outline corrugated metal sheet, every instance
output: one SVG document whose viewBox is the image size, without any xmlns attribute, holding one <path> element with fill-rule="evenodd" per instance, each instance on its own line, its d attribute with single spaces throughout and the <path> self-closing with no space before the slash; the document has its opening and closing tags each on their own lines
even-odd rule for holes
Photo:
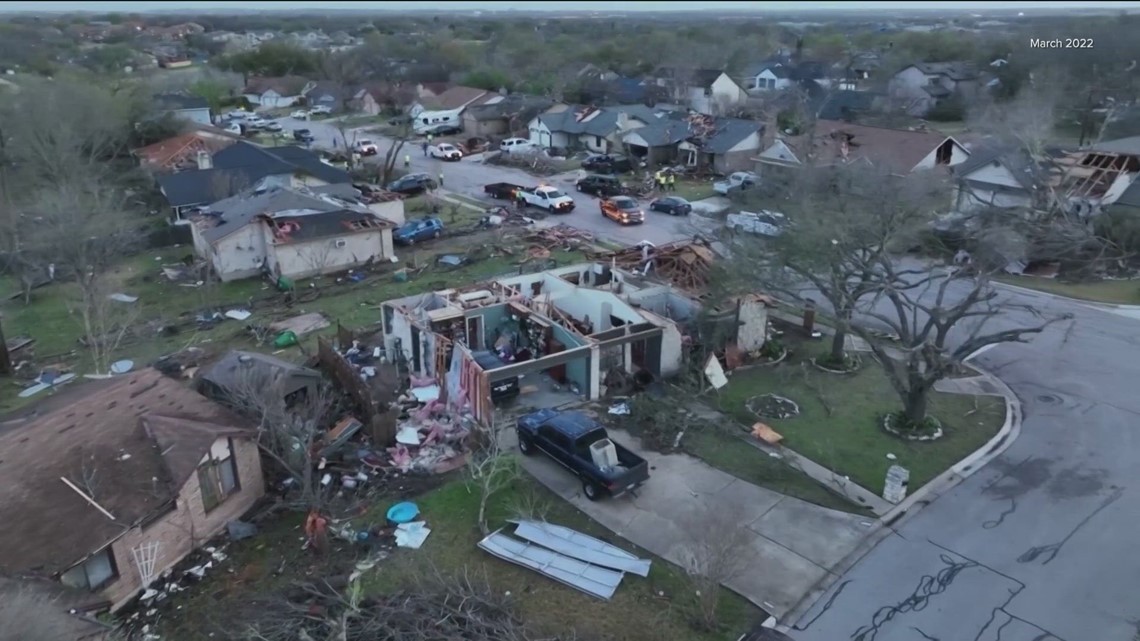
<svg viewBox="0 0 1140 641">
<path fill-rule="evenodd" d="M 500 531 L 496 531 L 479 542 L 478 547 L 497 557 L 536 571 L 564 584 L 573 587 L 593 596 L 608 600 L 612 597 L 623 576 L 621 573 L 567 556 L 528 542 L 516 539 Z"/>
<path fill-rule="evenodd" d="M 650 569 L 651 561 L 639 558 L 629 552 L 600 540 L 562 526 L 536 521 L 513 521 L 516 525 L 515 535 L 521 538 L 567 556 L 596 565 L 646 577 Z"/>
</svg>

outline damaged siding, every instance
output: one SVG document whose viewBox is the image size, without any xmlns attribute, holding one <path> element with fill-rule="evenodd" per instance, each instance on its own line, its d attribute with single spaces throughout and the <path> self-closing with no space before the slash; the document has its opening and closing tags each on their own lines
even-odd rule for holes
<svg viewBox="0 0 1140 641">
<path fill-rule="evenodd" d="M 133 527 L 111 545 L 119 576 L 117 580 L 101 591 L 102 596 L 111 601 L 113 610 L 127 604 L 144 589 L 132 551 L 144 543 L 159 542 L 153 575 L 158 576 L 175 565 L 194 550 L 225 529 L 227 522 L 240 518 L 265 492 L 258 448 L 252 441 L 234 438 L 233 445 L 239 489 L 208 514 L 204 510 L 198 476 L 193 474 L 181 489 L 176 501 L 174 510 L 144 527 Z"/>
<path fill-rule="evenodd" d="M 386 229 L 366 232 L 347 233 L 343 236 L 272 244 L 268 256 L 269 267 L 277 273 L 290 278 L 304 278 L 338 271 L 361 265 L 372 259 L 383 259 L 392 254 L 384 251 L 385 244 L 391 249 L 391 231 Z M 272 243 L 272 237 L 268 236 L 265 242 Z M 266 227 L 264 234 L 272 234 Z"/>
<path fill-rule="evenodd" d="M 208 258 L 215 272 L 223 283 L 257 276 L 266 257 L 265 240 L 259 232 L 259 225 L 250 224 L 221 239 L 209 248 Z"/>
</svg>

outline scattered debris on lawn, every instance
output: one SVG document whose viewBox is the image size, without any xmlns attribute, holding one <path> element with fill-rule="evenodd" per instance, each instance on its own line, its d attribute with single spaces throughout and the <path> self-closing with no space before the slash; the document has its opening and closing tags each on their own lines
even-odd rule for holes
<svg viewBox="0 0 1140 641">
<path fill-rule="evenodd" d="M 324 329 L 330 326 L 330 321 L 319 312 L 312 312 L 303 314 L 269 324 L 269 328 L 274 332 L 279 333 L 291 332 L 298 338 L 305 336 L 307 334 Z"/>
<path fill-rule="evenodd" d="M 202 364 L 210 359 L 210 354 L 201 348 L 195 347 L 189 347 L 179 351 L 159 357 L 152 365 L 165 375 L 176 378 L 192 378 Z"/>
<path fill-rule="evenodd" d="M 751 431 L 753 437 L 770 445 L 776 445 L 780 443 L 784 437 L 767 425 L 761 422 L 753 423 Z"/>
<path fill-rule="evenodd" d="M 34 384 L 22 390 L 18 395 L 21 398 L 27 398 L 49 389 L 63 385 L 75 379 L 76 375 L 70 372 L 66 373 L 56 370 L 44 370 L 39 376 L 34 379 Z"/>
<path fill-rule="evenodd" d="M 565 251 L 573 251 L 594 242 L 594 236 L 589 232 L 578 229 L 565 224 L 559 224 L 551 227 L 537 228 L 531 231 L 525 238 L 534 244 L 550 251 L 561 249 Z"/>
<path fill-rule="evenodd" d="M 623 577 L 623 572 L 629 572 L 643 576 L 648 576 L 650 561 L 639 558 L 605 542 L 565 527 L 532 521 L 513 521 L 516 525 L 515 537 L 499 529 L 478 542 L 479 548 L 501 559 L 531 569 L 559 582 L 604 600 L 612 598 Z"/>
<path fill-rule="evenodd" d="M 799 415 L 800 411 L 798 404 L 787 398 L 773 394 L 764 394 L 751 397 L 745 404 L 748 409 L 759 417 L 769 419 L 788 419 Z"/>
</svg>

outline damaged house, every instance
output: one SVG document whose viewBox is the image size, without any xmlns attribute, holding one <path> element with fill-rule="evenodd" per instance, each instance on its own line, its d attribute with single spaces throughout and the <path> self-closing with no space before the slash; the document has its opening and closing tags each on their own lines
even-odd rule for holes
<svg viewBox="0 0 1140 641">
<path fill-rule="evenodd" d="M 548 111 L 532 119 L 528 124 L 529 138 L 533 144 L 544 149 L 555 148 L 573 150 L 583 149 L 596 153 L 610 153 L 623 149 L 622 135 L 628 132 L 658 122 L 658 114 L 652 109 L 643 105 L 629 105 L 605 108 L 585 107 L 572 108 L 561 111 Z"/>
<path fill-rule="evenodd" d="M 641 159 L 652 167 L 667 164 L 679 164 L 725 174 L 751 168 L 755 156 L 761 148 L 764 125 L 756 121 L 708 116 L 700 114 L 670 114 L 649 125 L 626 133 L 622 139 L 631 156 Z"/>
<path fill-rule="evenodd" d="M 98 597 L 100 603 L 88 606 L 94 611 L 116 610 L 129 602 L 154 581 L 244 513 L 265 493 L 256 435 L 247 422 L 152 368 L 106 380 L 79 384 L 51 396 L 6 421 L 0 436 L 0 497 L 6 523 L 0 535 L 0 575 L 45 577 Z"/>
<path fill-rule="evenodd" d="M 490 418 L 491 401 L 499 384 L 522 379 L 523 385 L 536 391 L 566 387 L 575 397 L 600 398 L 611 386 L 672 376 L 681 372 L 690 338 L 688 326 L 696 321 L 702 305 L 690 292 L 604 263 L 585 263 L 532 274 L 507 277 L 461 290 L 446 290 L 384 302 L 382 306 L 386 353 L 401 355 L 411 371 L 439 379 L 449 403 L 469 404 L 478 421 Z M 748 308 L 752 316 L 739 320 L 735 309 L 726 313 L 740 329 L 741 349 L 754 350 L 763 346 L 768 321 L 765 307 Z M 647 260 L 660 253 L 649 252 Z"/>
<path fill-rule="evenodd" d="M 225 405 L 245 392 L 244 386 L 254 383 L 272 385 L 281 391 L 286 406 L 303 397 L 314 398 L 320 388 L 323 378 L 320 372 L 263 353 L 232 350 L 200 372 L 196 379 L 197 390 L 208 398 Z"/>
<path fill-rule="evenodd" d="M 335 193 L 340 186 L 306 188 L 276 185 L 261 185 L 229 198 L 214 203 L 193 217 L 192 234 L 196 254 L 207 261 L 223 282 L 258 276 L 266 272 L 290 278 L 302 278 L 331 273 L 391 258 L 394 254 L 392 230 L 404 217 L 402 200 L 375 203 L 368 206 L 323 192 L 331 190 Z"/>
<path fill-rule="evenodd" d="M 1086 150 L 1065 153 L 1052 159 L 1051 173 L 1048 179 L 1050 190 L 1062 202 L 1056 203 L 1072 214 L 1082 217 L 1092 217 L 1119 203 L 1124 197 L 1125 204 L 1135 199 L 1136 190 L 1132 188 L 1140 173 L 1140 136 L 1102 142 Z"/>
</svg>

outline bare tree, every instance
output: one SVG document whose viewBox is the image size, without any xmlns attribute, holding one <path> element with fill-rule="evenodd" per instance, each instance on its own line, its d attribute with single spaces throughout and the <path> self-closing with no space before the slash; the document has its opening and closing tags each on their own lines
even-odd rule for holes
<svg viewBox="0 0 1140 641">
<path fill-rule="evenodd" d="M 404 149 L 407 142 L 413 135 L 412 121 L 408 120 L 398 125 L 390 138 L 389 145 L 379 169 L 379 184 L 386 185 L 393 179 L 393 173 L 397 163 L 401 158 L 401 153 Z"/>
<path fill-rule="evenodd" d="M 720 612 L 721 586 L 739 577 L 744 569 L 741 559 L 750 548 L 754 535 L 746 528 L 740 527 L 730 512 L 708 508 L 685 519 L 680 525 L 686 539 L 681 554 L 681 566 L 687 575 L 695 596 L 696 612 L 694 622 L 699 628 L 714 631 L 720 628 Z"/>
<path fill-rule="evenodd" d="M 113 295 L 117 294 L 103 278 L 91 278 L 81 285 L 77 301 L 69 310 L 79 318 L 83 334 L 81 339 L 89 354 L 95 371 L 100 374 L 108 373 L 114 354 L 135 328 L 141 313 L 141 309 L 138 303 L 114 299 Z"/>
<path fill-rule="evenodd" d="M 321 509 L 324 504 L 324 494 L 316 468 L 322 436 L 328 428 L 336 398 L 331 388 L 323 384 L 296 397 L 286 397 L 285 374 L 276 368 L 264 366 L 253 360 L 239 363 L 240 370 L 234 373 L 225 392 L 225 401 L 235 409 L 258 423 L 258 444 L 261 450 L 287 474 L 298 487 L 300 508 L 311 511 Z"/>
<path fill-rule="evenodd" d="M 330 239 L 323 242 L 310 243 L 299 252 L 312 272 L 314 283 L 318 280 L 333 263 L 333 259 L 336 253 L 336 240 Z"/>
<path fill-rule="evenodd" d="M 0 628 L 0 641 L 58 641 L 68 639 L 98 639 L 102 641 L 116 641 L 121 638 L 112 627 L 82 614 L 73 614 L 69 612 L 70 605 L 63 600 L 54 596 L 50 587 L 37 585 L 29 582 L 24 585 L 16 585 L 16 579 L 0 579 L 0 585 L 3 589 L 4 598 L 0 600 L 0 620 L 5 622 Z"/>
<path fill-rule="evenodd" d="M 483 535 L 487 535 L 490 531 L 487 522 L 487 507 L 492 497 L 507 488 L 518 479 L 520 472 L 517 459 L 502 448 L 500 435 L 493 426 L 489 428 L 480 428 L 472 434 L 473 450 L 468 454 L 467 471 L 469 484 L 475 487 L 479 494 L 478 525 Z"/>
</svg>

